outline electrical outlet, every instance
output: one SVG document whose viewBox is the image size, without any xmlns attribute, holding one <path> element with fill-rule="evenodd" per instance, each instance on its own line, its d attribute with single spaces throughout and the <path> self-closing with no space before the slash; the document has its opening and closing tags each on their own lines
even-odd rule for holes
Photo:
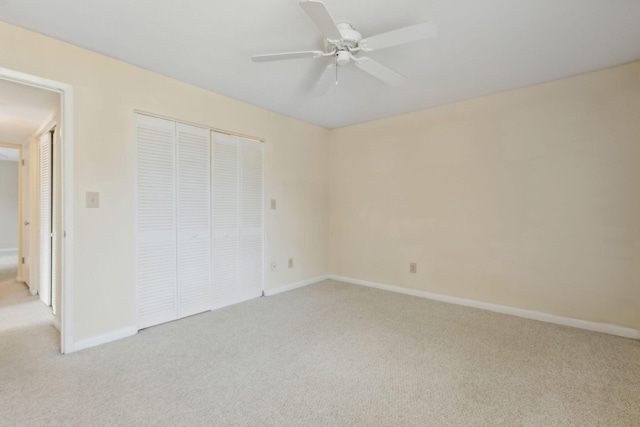
<svg viewBox="0 0 640 427">
<path fill-rule="evenodd" d="M 410 265 L 409 272 L 413 274 L 416 274 L 417 272 L 417 264 L 415 262 L 411 262 Z"/>
<path fill-rule="evenodd" d="M 277 271 L 277 265 L 275 261 L 272 261 L 271 264 L 271 271 L 273 272 Z"/>
<path fill-rule="evenodd" d="M 289 258 L 288 261 L 288 268 L 293 268 L 293 258 Z"/>
</svg>

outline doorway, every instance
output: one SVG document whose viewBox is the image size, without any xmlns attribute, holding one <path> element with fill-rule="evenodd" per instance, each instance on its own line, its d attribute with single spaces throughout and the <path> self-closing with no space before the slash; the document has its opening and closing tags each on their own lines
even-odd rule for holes
<svg viewBox="0 0 640 427">
<path fill-rule="evenodd" d="M 59 334 L 55 327 L 55 318 L 50 306 L 43 304 L 38 295 L 26 285 L 28 280 L 34 283 L 32 279 L 27 279 L 29 272 L 25 267 L 25 262 L 30 256 L 30 247 L 24 244 L 24 240 L 30 240 L 30 223 L 24 219 L 29 217 L 30 209 L 24 202 L 30 200 L 28 189 L 24 185 L 24 177 L 27 164 L 24 158 L 25 151 L 22 146 L 3 143 L 0 147 L 0 339 L 11 346 L 23 346 L 28 342 L 30 346 L 35 346 L 43 351 L 56 348 L 60 341 Z M 6 127 L 0 131 L 6 137 Z"/>
<path fill-rule="evenodd" d="M 64 130 L 71 127 L 71 86 L 9 70 L 0 68 L 0 145 L 18 150 L 19 202 L 18 229 L 16 266 L 14 270 L 15 283 L 21 283 L 20 292 L 0 293 L 0 310 L 5 310 L 9 302 L 20 300 L 23 304 L 13 305 L 26 309 L 30 307 L 32 311 L 9 317 L 9 321 L 20 319 L 41 322 L 45 319 L 49 326 L 54 326 L 59 332 L 55 339 L 61 352 L 65 353 L 73 351 L 70 323 L 70 308 L 67 304 L 70 281 L 70 275 L 66 274 L 70 261 L 70 245 L 63 238 L 71 232 L 71 215 L 64 211 L 72 203 L 71 192 L 65 194 L 71 183 L 69 170 L 71 147 L 71 133 Z M 47 314 L 43 317 L 42 307 Z M 16 325 L 23 328 L 29 325 Z"/>
</svg>

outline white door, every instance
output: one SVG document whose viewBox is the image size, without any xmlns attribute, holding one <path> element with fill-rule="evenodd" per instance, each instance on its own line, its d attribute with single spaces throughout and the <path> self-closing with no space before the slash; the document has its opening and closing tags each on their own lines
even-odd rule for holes
<svg viewBox="0 0 640 427">
<path fill-rule="evenodd" d="M 241 288 L 243 293 L 252 296 L 261 296 L 263 288 L 264 265 L 263 246 L 263 208 L 264 204 L 263 191 L 263 143 L 247 140 L 242 140 L 241 151 L 241 264 Z"/>
<path fill-rule="evenodd" d="M 240 256 L 239 234 L 240 228 L 240 183 L 238 178 L 240 169 L 240 155 L 239 144 L 234 137 L 212 132 L 212 234 L 213 304 L 214 308 L 222 307 L 239 301 L 243 297 L 239 294 Z"/>
<path fill-rule="evenodd" d="M 211 309 L 211 272 L 210 207 L 210 135 L 207 129 L 176 123 L 177 147 L 177 196 L 178 258 L 177 262 L 178 290 L 178 317 L 184 317 Z"/>
<path fill-rule="evenodd" d="M 31 205 L 30 193 L 31 183 L 30 177 L 31 169 L 31 163 L 30 158 L 31 154 L 29 144 L 25 144 L 22 149 L 22 159 L 23 165 L 21 169 L 23 186 L 22 187 L 23 191 L 22 198 L 22 216 L 21 220 L 23 225 L 22 244 L 22 252 L 23 260 L 20 261 L 23 263 L 22 270 L 22 280 L 28 285 L 30 290 L 34 289 L 31 282 L 31 273 L 30 269 L 31 261 L 31 240 L 31 213 L 30 209 Z"/>
<path fill-rule="evenodd" d="M 137 316 L 139 329 L 172 320 L 177 319 L 176 218 L 176 171 L 175 126 L 174 122 L 136 114 L 135 134 L 136 174 L 136 272 Z"/>
<path fill-rule="evenodd" d="M 58 237 L 56 232 L 57 226 L 57 204 L 55 195 L 57 192 L 57 181 L 56 176 L 58 172 L 56 168 L 57 163 L 56 158 L 55 136 L 56 129 L 50 131 L 51 145 L 51 190 L 50 202 L 51 218 L 51 254 L 50 261 L 51 269 L 50 273 L 51 305 L 53 313 L 56 314 L 57 300 L 57 264 L 58 260 L 57 239 Z"/>
<path fill-rule="evenodd" d="M 143 328 L 205 311 L 211 309 L 211 261 L 210 214 L 210 130 L 142 115 L 136 115 L 136 224 L 137 232 L 136 255 L 136 278 L 138 327 Z"/>
<path fill-rule="evenodd" d="M 38 291 L 40 295 L 40 299 L 49 307 L 52 303 L 51 259 L 52 251 L 52 220 L 51 216 L 52 180 L 52 142 L 50 133 L 47 132 L 41 136 L 38 146 L 39 150 L 38 199 L 39 203 L 38 212 L 39 234 L 39 282 Z"/>
<path fill-rule="evenodd" d="M 213 273 L 213 308 L 220 307 L 261 296 L 263 285 L 263 144 L 237 137 L 212 131 L 213 148 L 212 153 L 212 173 Z"/>
</svg>

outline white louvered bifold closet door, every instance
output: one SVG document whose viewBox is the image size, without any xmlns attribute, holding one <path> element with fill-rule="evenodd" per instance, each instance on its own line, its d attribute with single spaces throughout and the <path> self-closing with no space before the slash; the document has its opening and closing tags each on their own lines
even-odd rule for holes
<svg viewBox="0 0 640 427">
<path fill-rule="evenodd" d="M 136 276 L 138 329 L 176 319 L 178 314 L 176 256 L 176 143 L 174 122 L 136 114 L 136 226 L 137 230 L 136 243 Z"/>
<path fill-rule="evenodd" d="M 240 157 L 239 146 L 233 138 L 213 132 L 212 137 L 212 189 L 212 202 L 213 254 L 213 307 L 217 308 L 233 303 L 237 297 L 239 286 L 240 257 L 239 238 L 240 213 L 239 188 L 239 163 Z"/>
<path fill-rule="evenodd" d="M 210 131 L 207 129 L 176 123 L 178 171 L 177 175 L 178 193 L 178 263 L 178 317 L 184 317 L 211 309 L 211 280 L 210 177 Z"/>
<path fill-rule="evenodd" d="M 263 143 L 246 140 L 242 140 L 241 150 L 241 266 L 241 288 L 243 293 L 249 296 L 260 296 L 263 288 L 263 173 Z"/>
<path fill-rule="evenodd" d="M 52 241 L 51 232 L 52 228 L 51 215 L 52 181 L 51 177 L 52 153 L 51 134 L 47 132 L 41 136 L 38 146 L 39 150 L 38 195 L 39 207 L 39 288 L 40 299 L 46 304 L 50 306 L 52 302 L 51 283 L 51 271 Z"/>
<path fill-rule="evenodd" d="M 213 239 L 213 308 L 222 307 L 262 295 L 263 280 L 263 144 L 212 131 L 213 148 L 212 153 L 212 186 L 213 190 L 212 207 Z"/>
</svg>

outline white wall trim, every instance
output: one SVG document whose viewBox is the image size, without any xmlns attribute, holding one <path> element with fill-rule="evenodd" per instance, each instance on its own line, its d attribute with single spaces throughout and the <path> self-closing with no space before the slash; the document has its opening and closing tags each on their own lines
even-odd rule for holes
<svg viewBox="0 0 640 427">
<path fill-rule="evenodd" d="M 317 283 L 324 280 L 328 279 L 330 277 L 327 275 L 319 276 L 301 281 L 286 285 L 281 286 L 273 289 L 265 290 L 264 292 L 265 296 L 271 296 L 275 295 L 313 284 Z"/>
<path fill-rule="evenodd" d="M 18 254 L 18 248 L 6 248 L 4 249 L 0 249 L 0 255 L 5 254 L 10 254 L 15 253 L 16 257 Z"/>
<path fill-rule="evenodd" d="M 93 347 L 111 342 L 131 336 L 136 335 L 138 331 L 135 326 L 131 326 L 112 331 L 107 333 L 83 340 L 76 342 L 74 346 L 74 351 L 77 351 Z"/>
<path fill-rule="evenodd" d="M 59 186 L 60 190 L 61 203 L 62 241 L 60 259 L 62 281 L 61 286 L 61 340 L 60 344 L 62 353 L 69 353 L 75 351 L 73 333 L 73 243 L 74 237 L 73 206 L 73 139 L 74 126 L 73 115 L 73 87 L 69 84 L 60 82 L 5 68 L 0 68 L 0 78 L 60 93 L 61 97 L 60 114 L 60 138 L 62 143 L 60 164 L 61 164 L 61 182 Z"/>
<path fill-rule="evenodd" d="M 257 298 L 262 297 L 262 290 L 253 290 L 243 292 L 238 295 L 216 300 L 213 301 L 211 310 L 214 311 L 226 307 L 237 304 Z"/>
<path fill-rule="evenodd" d="M 393 292 L 425 298 L 452 304 L 460 305 L 534 320 L 614 335 L 634 339 L 640 339 L 640 330 L 625 327 L 611 324 L 601 323 L 554 315 L 547 313 L 522 309 L 514 307 L 500 305 L 428 292 L 372 282 L 341 276 L 333 275 L 329 275 L 328 278 L 339 281 Z"/>
</svg>

